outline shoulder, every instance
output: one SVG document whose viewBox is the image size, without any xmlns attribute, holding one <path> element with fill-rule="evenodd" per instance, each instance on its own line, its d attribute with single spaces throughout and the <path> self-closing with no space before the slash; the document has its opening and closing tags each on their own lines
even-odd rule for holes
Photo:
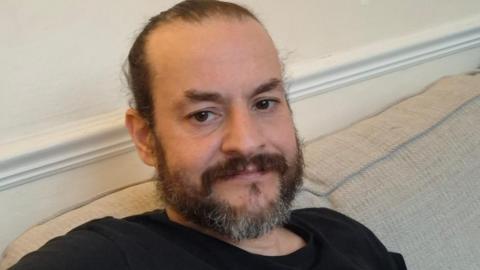
<svg viewBox="0 0 480 270">
<path fill-rule="evenodd" d="M 334 225 L 342 227 L 340 228 L 366 229 L 366 227 L 360 223 L 353 219 L 341 213 L 331 209 L 325 208 L 306 208 L 302 209 L 299 209 L 292 211 L 292 222 L 296 222 L 314 225 L 328 228 L 329 226 Z"/>
<path fill-rule="evenodd" d="M 78 228 L 62 236 L 52 239 L 39 249 L 25 256 L 15 265 L 10 269 L 15 270 L 38 269 L 106 269 L 110 268 L 121 269 L 126 269 L 122 254 L 112 241 L 103 235 L 93 230 L 78 229 Z"/>
<path fill-rule="evenodd" d="M 324 208 L 307 208 L 293 211 L 291 218 L 291 224 L 297 226 L 311 234 L 327 248 L 340 252 L 347 258 L 351 258 L 361 265 L 377 265 L 377 268 L 373 267 L 367 269 L 405 269 L 403 259 L 400 254 L 394 254 L 390 253 L 372 231 L 362 224 L 355 220 L 345 215 L 330 209 Z"/>
<path fill-rule="evenodd" d="M 328 208 L 306 208 L 292 211 L 291 223 L 298 226 L 314 232 L 319 232 L 326 237 L 333 238 L 349 238 L 353 239 L 362 238 L 367 238 L 379 242 L 372 232 L 365 226 L 357 221 L 343 214 Z"/>
<path fill-rule="evenodd" d="M 151 233 L 147 226 L 155 216 L 155 212 L 151 212 L 140 215 L 130 217 L 123 219 L 118 219 L 111 217 L 106 217 L 90 221 L 73 229 L 65 235 L 52 239 L 39 249 L 25 256 L 15 265 L 11 269 L 15 270 L 36 269 L 128 269 L 128 264 L 125 255 L 125 248 L 134 247 L 140 238 L 150 237 Z"/>
<path fill-rule="evenodd" d="M 129 235 L 134 235 L 137 237 L 139 236 L 134 233 L 148 233 L 153 223 L 156 226 L 164 220 L 161 217 L 163 212 L 159 210 L 148 212 L 142 214 L 126 217 L 121 219 L 112 217 L 106 217 L 98 219 L 92 220 L 86 223 L 75 228 L 70 232 L 81 231 L 87 231 L 94 232 L 105 237 L 110 238 L 124 234 Z"/>
</svg>

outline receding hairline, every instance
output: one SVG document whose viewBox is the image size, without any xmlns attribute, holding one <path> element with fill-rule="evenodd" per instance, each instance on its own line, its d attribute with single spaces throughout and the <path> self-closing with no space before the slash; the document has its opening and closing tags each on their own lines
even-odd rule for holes
<svg viewBox="0 0 480 270">
<path fill-rule="evenodd" d="M 163 28 L 176 23 L 197 24 L 201 25 L 204 22 L 218 19 L 222 19 L 226 21 L 231 21 L 235 20 L 239 21 L 248 20 L 252 20 L 258 23 L 265 31 L 268 34 L 263 24 L 251 10 L 239 4 L 221 1 L 198 1 L 199 3 L 204 2 L 206 3 L 211 2 L 215 2 L 217 5 L 205 7 L 185 12 L 180 12 L 179 7 L 182 3 L 176 5 L 168 10 L 164 20 L 159 21 L 153 25 L 152 30 L 146 37 L 145 45 L 153 33 Z M 192 3 L 197 1 L 184 1 Z"/>
<path fill-rule="evenodd" d="M 256 17 L 252 17 L 247 15 L 239 16 L 241 15 L 232 17 L 227 14 L 216 13 L 204 18 L 197 20 L 186 20 L 182 18 L 176 18 L 165 22 L 159 23 L 161 24 L 155 26 L 152 30 L 145 38 L 144 50 L 147 52 L 146 50 L 153 36 L 159 32 L 169 27 L 173 27 L 185 25 L 193 25 L 200 26 L 210 22 L 220 21 L 229 22 L 244 22 L 249 21 L 254 22 L 259 25 L 266 35 L 272 40 L 270 35 L 267 30 L 264 26 Z"/>
<path fill-rule="evenodd" d="M 278 52 L 276 47 L 269 33 L 262 23 L 255 17 L 247 16 L 248 15 L 243 16 L 233 17 L 223 14 L 214 14 L 208 17 L 203 18 L 197 21 L 185 20 L 181 18 L 162 23 L 154 28 L 145 39 L 145 43 L 143 48 L 145 56 L 145 63 L 147 68 L 151 73 L 155 68 L 151 62 L 152 58 L 151 52 L 152 48 L 152 39 L 156 38 L 157 35 L 161 35 L 161 31 L 168 31 L 168 28 L 196 26 L 201 27 L 205 24 L 219 22 L 236 22 L 240 23 L 245 22 L 251 22 L 255 24 L 259 27 L 266 37 L 271 43 L 278 57 Z M 155 76 L 155 74 L 150 74 L 150 83 L 153 83 L 153 79 Z"/>
</svg>

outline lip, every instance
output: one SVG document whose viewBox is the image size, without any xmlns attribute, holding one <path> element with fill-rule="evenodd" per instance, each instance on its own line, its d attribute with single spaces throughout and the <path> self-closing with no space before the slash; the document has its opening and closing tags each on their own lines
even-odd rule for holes
<svg viewBox="0 0 480 270">
<path fill-rule="evenodd" d="M 259 181 L 263 180 L 261 178 L 269 172 L 265 171 L 243 171 L 243 172 L 232 175 L 227 178 L 227 181 L 233 180 L 233 181 L 237 180 L 238 181 Z"/>
</svg>

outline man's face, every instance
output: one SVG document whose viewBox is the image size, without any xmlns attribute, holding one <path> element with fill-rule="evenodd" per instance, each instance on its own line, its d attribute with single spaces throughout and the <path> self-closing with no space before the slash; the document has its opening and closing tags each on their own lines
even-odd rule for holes
<svg viewBox="0 0 480 270">
<path fill-rule="evenodd" d="M 165 199 L 170 208 L 196 223 L 205 226 L 214 226 L 219 216 L 230 215 L 230 220 L 222 223 L 230 223 L 244 218 L 264 223 L 280 215 L 285 216 L 292 198 L 300 182 L 302 167 L 301 156 L 292 119 L 283 88 L 281 64 L 272 42 L 261 25 L 251 19 L 235 19 L 214 18 L 198 23 L 174 22 L 155 30 L 149 37 L 146 47 L 146 52 L 152 77 L 155 127 L 153 133 L 155 139 L 156 163 Z M 218 215 L 216 220 L 208 219 L 206 215 Z M 283 216 L 277 223 L 285 221 Z M 220 233 L 230 234 L 227 230 Z"/>
</svg>

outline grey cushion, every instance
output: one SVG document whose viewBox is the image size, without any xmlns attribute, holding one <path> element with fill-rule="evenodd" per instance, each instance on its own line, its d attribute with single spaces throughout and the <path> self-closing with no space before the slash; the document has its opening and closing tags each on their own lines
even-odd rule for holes
<svg viewBox="0 0 480 270">
<path fill-rule="evenodd" d="M 374 231 L 389 249 L 402 252 L 410 269 L 480 269 L 480 80 L 480 76 L 461 75 L 442 79 L 421 94 L 399 103 L 380 114 L 327 137 L 318 139 L 307 146 L 305 157 L 307 162 L 306 177 L 316 184 L 315 188 L 319 195 L 327 196 L 334 208 L 361 221 Z"/>
</svg>

